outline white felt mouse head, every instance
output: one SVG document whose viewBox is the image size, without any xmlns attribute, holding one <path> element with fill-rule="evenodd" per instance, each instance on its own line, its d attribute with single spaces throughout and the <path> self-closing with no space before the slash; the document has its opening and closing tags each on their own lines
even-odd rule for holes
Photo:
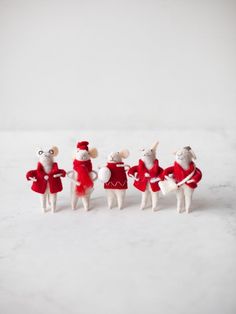
<svg viewBox="0 0 236 314">
<path fill-rule="evenodd" d="M 37 151 L 36 153 L 38 157 L 40 163 L 44 164 L 47 163 L 51 163 L 53 162 L 53 158 L 58 155 L 59 150 L 58 149 L 56 146 L 52 146 L 50 149 L 46 150 L 40 149 L 42 148 L 37 149 Z"/>
<path fill-rule="evenodd" d="M 126 149 L 124 149 L 118 152 L 111 152 L 108 156 L 108 162 L 114 163 L 118 162 L 122 162 L 122 159 L 124 159 L 128 157 L 129 155 L 129 151 Z"/>
<path fill-rule="evenodd" d="M 141 159 L 145 162 L 143 163 L 148 163 L 153 162 L 156 158 L 156 153 L 157 147 L 159 143 L 160 142 L 156 142 L 150 147 L 152 148 L 145 148 L 141 149 L 142 154 Z"/>
<path fill-rule="evenodd" d="M 39 161 L 43 167 L 46 172 L 48 173 L 51 171 L 54 160 L 54 157 L 58 155 L 58 149 L 56 146 L 52 146 L 50 149 L 46 150 L 41 149 L 41 148 L 37 150 L 37 154 Z"/>
<path fill-rule="evenodd" d="M 175 152 L 174 151 L 175 157 L 176 162 L 183 166 L 187 166 L 189 165 L 191 161 L 196 160 L 196 156 L 191 147 L 190 146 L 186 146 L 179 150 Z"/>
<path fill-rule="evenodd" d="M 84 141 L 77 143 L 77 149 L 75 155 L 75 159 L 81 161 L 85 161 L 90 159 L 91 158 L 96 158 L 98 154 L 98 152 L 96 148 L 92 148 L 90 149 L 88 148 L 89 142 L 85 141 Z"/>
</svg>

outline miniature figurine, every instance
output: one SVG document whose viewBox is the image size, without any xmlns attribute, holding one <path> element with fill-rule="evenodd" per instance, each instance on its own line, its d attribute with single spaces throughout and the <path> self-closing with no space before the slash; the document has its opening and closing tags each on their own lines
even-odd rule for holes
<svg viewBox="0 0 236 314">
<path fill-rule="evenodd" d="M 106 189 L 107 195 L 107 201 L 109 209 L 110 209 L 117 203 L 119 209 L 122 209 L 124 205 L 125 196 L 127 188 L 128 188 L 126 171 L 131 167 L 129 165 L 125 165 L 122 160 L 129 156 L 129 150 L 122 150 L 119 152 L 111 152 L 108 157 L 106 166 L 99 169 L 98 176 L 100 180 L 104 183 L 104 189 Z"/>
<path fill-rule="evenodd" d="M 166 180 L 160 182 L 159 184 L 162 191 L 164 195 L 172 191 L 176 191 L 177 203 L 177 211 L 180 213 L 185 210 L 188 214 L 190 212 L 192 200 L 193 192 L 196 187 L 197 187 L 197 183 L 201 180 L 202 176 L 201 172 L 195 165 L 194 161 L 192 160 L 196 160 L 196 156 L 191 147 L 187 146 L 174 153 L 175 155 L 175 162 L 173 166 L 169 167 L 163 171 L 162 178 L 163 179 L 165 178 Z"/>
<path fill-rule="evenodd" d="M 156 150 L 159 143 L 157 141 L 151 148 L 147 149 L 142 149 L 142 155 L 138 165 L 131 167 L 128 172 L 128 175 L 134 179 L 134 186 L 142 192 L 141 209 L 145 209 L 147 207 L 149 198 L 151 195 L 152 210 L 154 211 L 158 209 L 159 195 L 159 190 L 160 190 L 158 182 L 161 180 L 160 176 L 163 170 L 159 165 L 159 161 L 156 157 Z"/>
<path fill-rule="evenodd" d="M 71 181 L 71 205 L 73 210 L 75 210 L 77 206 L 78 201 L 79 197 L 82 201 L 85 210 L 90 210 L 90 202 L 91 194 L 93 190 L 94 182 L 97 178 L 97 172 L 92 169 L 92 165 L 91 158 L 97 158 L 98 153 L 96 148 L 89 149 L 88 147 L 89 143 L 86 141 L 82 141 L 77 144 L 77 149 L 75 154 L 75 158 L 73 162 L 73 170 L 68 172 L 67 175 Z"/>
<path fill-rule="evenodd" d="M 54 146 L 47 151 L 41 149 L 37 150 L 37 154 L 39 161 L 36 170 L 31 170 L 27 172 L 26 176 L 27 180 L 33 181 L 31 189 L 36 192 L 41 194 L 41 205 L 43 212 L 46 212 L 48 206 L 50 206 L 52 211 L 54 212 L 56 211 L 57 193 L 63 190 L 62 186 L 61 177 L 65 177 L 66 173 L 65 170 L 58 168 L 58 164 L 54 161 L 54 157 L 58 155 L 58 148 Z"/>
</svg>

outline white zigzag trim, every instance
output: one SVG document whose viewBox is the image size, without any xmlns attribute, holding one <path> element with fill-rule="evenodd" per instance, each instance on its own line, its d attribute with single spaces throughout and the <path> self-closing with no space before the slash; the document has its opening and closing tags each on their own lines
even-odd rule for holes
<svg viewBox="0 0 236 314">
<path fill-rule="evenodd" d="M 122 187 L 126 185 L 126 181 L 123 183 L 122 183 L 118 181 L 114 184 L 112 182 L 108 182 L 107 185 L 110 186 L 116 187 L 118 185 L 122 186 Z"/>
</svg>

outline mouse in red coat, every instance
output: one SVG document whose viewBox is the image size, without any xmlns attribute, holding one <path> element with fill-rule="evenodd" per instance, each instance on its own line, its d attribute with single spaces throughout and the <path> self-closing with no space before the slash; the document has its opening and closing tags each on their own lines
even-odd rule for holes
<svg viewBox="0 0 236 314">
<path fill-rule="evenodd" d="M 58 168 L 58 164 L 54 161 L 54 157 L 58 156 L 58 149 L 55 145 L 48 150 L 38 149 L 37 152 L 37 156 L 39 160 L 36 170 L 31 170 L 27 172 L 26 176 L 27 180 L 33 181 L 31 189 L 37 193 L 41 194 L 41 205 L 43 212 L 47 212 L 46 211 L 49 205 L 54 213 L 56 211 L 57 193 L 63 190 L 62 186 L 61 177 L 65 177 L 66 173 L 65 170 Z"/>
<path fill-rule="evenodd" d="M 98 154 L 97 148 L 88 148 L 89 142 L 85 141 L 80 141 L 82 142 L 78 142 L 73 162 L 73 170 L 68 172 L 67 171 L 67 175 L 71 181 L 71 205 L 73 210 L 75 210 L 77 206 L 78 200 L 81 199 L 85 210 L 90 210 L 90 202 L 91 194 L 93 190 L 94 182 L 97 178 L 97 172 L 92 169 L 92 165 L 91 158 L 96 158 Z"/>
<path fill-rule="evenodd" d="M 99 169 L 98 176 L 100 181 L 104 182 L 104 188 L 107 193 L 107 202 L 110 209 L 117 203 L 119 209 L 123 209 L 126 191 L 128 187 L 126 171 L 131 167 L 128 165 L 124 164 L 123 160 L 129 156 L 129 152 L 126 148 L 118 152 L 111 152 L 108 157 L 106 166 Z"/>
<path fill-rule="evenodd" d="M 163 170 L 159 165 L 159 161 L 156 157 L 156 150 L 159 143 L 160 142 L 156 142 L 151 148 L 142 149 L 142 155 L 139 161 L 138 165 L 131 167 L 128 172 L 128 175 L 134 179 L 134 186 L 142 192 L 141 209 L 145 209 L 147 207 L 149 198 L 151 195 L 152 210 L 154 211 L 158 209 L 159 197 L 159 192 L 160 190 L 158 182 L 161 180 L 160 176 Z"/>
<path fill-rule="evenodd" d="M 165 169 L 162 175 L 162 179 L 167 178 L 167 182 L 170 176 L 174 181 L 176 185 L 177 209 L 178 213 L 185 211 L 189 213 L 191 208 L 192 200 L 193 193 L 202 177 L 202 172 L 196 166 L 194 162 L 196 160 L 196 156 L 194 152 L 190 146 L 187 146 L 175 152 L 174 151 L 175 156 L 175 160 L 174 165 Z M 161 182 L 160 184 L 161 188 L 162 186 Z"/>
</svg>

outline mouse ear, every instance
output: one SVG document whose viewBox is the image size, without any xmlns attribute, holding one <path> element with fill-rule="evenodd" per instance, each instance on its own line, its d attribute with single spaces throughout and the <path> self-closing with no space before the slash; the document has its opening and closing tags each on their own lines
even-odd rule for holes
<svg viewBox="0 0 236 314">
<path fill-rule="evenodd" d="M 193 150 L 191 148 L 190 152 L 192 156 L 192 159 L 194 160 L 198 159 L 197 158 Z"/>
<path fill-rule="evenodd" d="M 129 151 L 130 150 L 124 149 L 119 152 L 119 153 L 122 159 L 123 157 L 124 159 L 128 157 L 129 155 Z"/>
<path fill-rule="evenodd" d="M 51 147 L 49 151 L 51 155 L 52 154 L 54 157 L 58 155 L 59 151 L 58 147 L 54 146 L 52 147 Z"/>
<path fill-rule="evenodd" d="M 151 148 L 152 150 L 156 151 L 158 144 L 159 146 L 159 141 L 158 141 L 154 143 Z"/>
<path fill-rule="evenodd" d="M 91 150 L 90 148 L 88 152 L 91 158 L 96 158 L 98 156 L 98 152 L 96 148 L 91 148 Z"/>
</svg>

